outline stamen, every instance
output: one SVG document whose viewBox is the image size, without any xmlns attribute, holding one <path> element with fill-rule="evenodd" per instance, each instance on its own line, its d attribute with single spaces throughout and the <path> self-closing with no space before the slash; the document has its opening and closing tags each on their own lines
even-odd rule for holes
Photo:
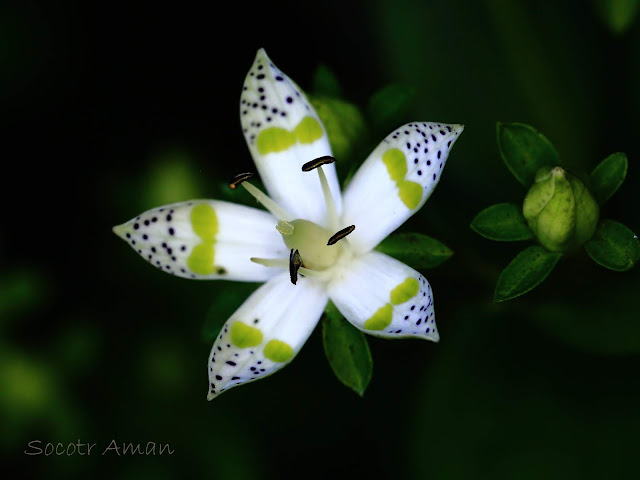
<svg viewBox="0 0 640 480">
<path fill-rule="evenodd" d="M 268 259 L 256 257 L 250 257 L 250 261 L 267 267 L 286 268 L 288 265 L 288 261 L 284 259 Z"/>
<path fill-rule="evenodd" d="M 328 245 L 333 245 L 339 241 L 340 240 L 344 238 L 355 230 L 355 225 L 351 225 L 351 226 L 345 228 L 339 231 L 332 236 L 329 240 L 327 244 Z"/>
<path fill-rule="evenodd" d="M 241 173 L 233 177 L 233 178 L 228 184 L 231 189 L 236 189 L 238 185 L 255 176 L 255 173 L 251 172 L 244 172 L 246 173 Z"/>
<path fill-rule="evenodd" d="M 292 284 L 296 285 L 298 275 L 298 271 L 302 265 L 302 261 L 298 250 L 291 249 L 290 253 L 289 264 L 289 270 L 291 282 Z"/>
<path fill-rule="evenodd" d="M 326 206 L 328 223 L 328 227 L 331 229 L 337 228 L 338 224 L 337 214 L 332 194 L 331 193 L 326 176 L 321 166 L 335 162 L 334 158 L 330 156 L 323 156 L 306 163 L 302 167 L 302 172 L 308 172 L 317 168 L 317 170 L 321 184 Z"/>
<path fill-rule="evenodd" d="M 247 182 L 245 182 L 240 184 L 257 200 L 271 213 L 280 220 L 284 220 L 289 221 L 295 218 L 273 200 L 260 190 L 258 188 Z"/>
<path fill-rule="evenodd" d="M 302 172 L 308 172 L 321 166 L 326 164 L 330 164 L 335 162 L 335 158 L 331 156 L 322 156 L 304 164 L 302 167 Z"/>
</svg>

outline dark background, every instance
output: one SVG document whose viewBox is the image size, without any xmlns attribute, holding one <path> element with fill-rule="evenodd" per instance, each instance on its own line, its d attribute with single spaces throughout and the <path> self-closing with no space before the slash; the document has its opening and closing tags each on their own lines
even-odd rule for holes
<svg viewBox="0 0 640 480">
<path fill-rule="evenodd" d="M 378 1 L 362 3 L 330 0 L 321 2 L 230 2 L 219 6 L 103 4 L 79 7 L 71 4 L 20 2 L 3 4 L 0 13 L 0 95 L 3 121 L 2 224 L 0 231 L 0 440 L 3 469 L 19 468 L 23 478 L 249 478 L 256 479 L 332 477 L 347 473 L 364 477 L 452 479 L 485 478 L 627 478 L 640 474 L 639 440 L 640 414 L 640 346 L 639 269 L 616 274 L 593 264 L 584 253 L 562 260 L 547 282 L 524 297 L 497 306 L 490 301 L 498 274 L 523 245 L 494 243 L 478 236 L 467 227 L 476 212 L 495 202 L 521 202 L 525 192 L 500 161 L 495 141 L 496 120 L 533 124 L 555 144 L 565 165 L 588 172 L 608 154 L 621 150 L 629 155 L 628 180 L 601 212 L 640 232 L 637 113 L 640 109 L 640 30 L 636 21 L 623 33 L 612 31 L 592 1 Z M 239 306 L 248 289 L 225 282 L 193 282 L 164 275 L 144 262 L 111 232 L 111 227 L 159 204 L 196 198 L 221 198 L 225 179 L 252 166 L 239 126 L 238 100 L 243 80 L 259 47 L 303 88 L 308 88 L 317 64 L 326 63 L 340 79 L 347 99 L 363 107 L 374 92 L 393 81 L 416 89 L 416 97 L 404 119 L 466 124 L 466 129 L 450 155 L 446 174 L 432 198 L 401 230 L 428 233 L 455 250 L 454 258 L 427 273 L 435 294 L 441 342 L 369 340 L 375 363 L 373 381 L 362 400 L 336 380 L 325 359 L 318 330 L 293 363 L 277 375 L 206 402 L 206 360 L 211 346 L 202 327 L 216 317 L 215 301 L 223 291 Z M 29 441 L 98 443 L 90 457 L 26 456 L 23 452 Z M 170 443 L 172 456 L 126 457 L 99 454 L 112 441 Z"/>
</svg>

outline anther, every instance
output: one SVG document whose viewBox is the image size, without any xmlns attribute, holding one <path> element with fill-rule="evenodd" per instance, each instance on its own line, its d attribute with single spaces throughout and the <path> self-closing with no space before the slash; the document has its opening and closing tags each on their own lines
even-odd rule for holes
<svg viewBox="0 0 640 480">
<path fill-rule="evenodd" d="M 328 246 L 333 245 L 343 238 L 344 238 L 355 230 L 355 225 L 351 225 L 351 226 L 345 228 L 339 231 L 332 236 L 329 240 L 327 244 Z"/>
<path fill-rule="evenodd" d="M 292 284 L 296 285 L 297 280 L 298 276 L 298 271 L 302 265 L 302 261 L 298 250 L 291 249 L 290 253 L 289 264 L 290 279 Z"/>
<path fill-rule="evenodd" d="M 229 182 L 228 186 L 232 189 L 236 189 L 238 185 L 239 185 L 244 182 L 255 176 L 256 175 L 252 172 L 244 172 L 246 173 L 241 173 L 233 177 L 233 179 Z"/>
<path fill-rule="evenodd" d="M 306 163 L 302 167 L 302 172 L 308 172 L 313 170 L 323 165 L 330 164 L 335 162 L 335 158 L 331 156 L 322 156 Z"/>
</svg>

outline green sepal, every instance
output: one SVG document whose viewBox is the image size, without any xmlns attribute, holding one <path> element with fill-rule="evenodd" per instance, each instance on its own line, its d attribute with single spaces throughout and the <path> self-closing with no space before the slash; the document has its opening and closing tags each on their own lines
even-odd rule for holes
<svg viewBox="0 0 640 480">
<path fill-rule="evenodd" d="M 326 96 L 339 99 L 343 97 L 343 90 L 337 77 L 331 69 L 326 64 L 319 64 L 314 72 L 311 85 L 311 91 L 313 95 Z"/>
<path fill-rule="evenodd" d="M 381 242 L 375 249 L 403 262 L 419 270 L 433 268 L 444 262 L 452 256 L 454 252 L 441 242 L 433 238 L 423 234 L 415 233 L 404 233 L 391 235 Z"/>
<path fill-rule="evenodd" d="M 519 253 L 505 268 L 500 275 L 498 279 L 494 295 L 494 302 L 498 303 L 518 297 L 528 292 L 540 284 L 551 272 L 562 255 L 556 252 L 552 252 L 540 246 L 531 246 Z"/>
<path fill-rule="evenodd" d="M 489 239 L 499 241 L 516 241 L 527 240 L 533 238 L 533 233 L 527 224 L 520 207 L 511 203 L 500 203 L 489 207 L 478 213 L 471 222 L 470 227 L 477 233 Z"/>
<path fill-rule="evenodd" d="M 585 248 L 590 257 L 597 263 L 602 266 L 611 270 L 621 272 L 629 270 L 640 260 L 640 241 L 636 235 L 624 225 L 618 222 L 606 219 L 602 221 L 598 227 L 594 236 L 590 241 L 585 244 Z"/>
<path fill-rule="evenodd" d="M 623 182 L 626 176 L 628 167 L 628 162 L 626 154 L 618 152 L 609 156 L 596 166 L 590 176 L 591 186 L 591 190 L 597 202 L 602 205 L 616 192 Z"/>
<path fill-rule="evenodd" d="M 554 166 L 558 164 L 558 153 L 546 137 L 529 125 L 518 123 L 505 123 L 497 122 L 497 142 L 501 157 L 514 176 L 527 188 L 532 185 L 539 169 L 545 166 Z"/>
<path fill-rule="evenodd" d="M 386 135 L 392 129 L 403 123 L 403 117 L 407 112 L 415 94 L 414 90 L 406 86 L 399 84 L 392 84 L 385 87 L 373 94 L 368 103 L 367 108 L 368 117 L 377 132 L 382 132 Z"/>
<path fill-rule="evenodd" d="M 254 291 L 262 284 L 257 283 L 241 282 L 227 283 L 218 281 L 216 290 L 217 294 L 210 306 L 201 329 L 201 337 L 205 342 L 209 343 L 214 341 L 220 332 L 225 323 L 247 298 Z"/>
<path fill-rule="evenodd" d="M 330 302 L 327 307 L 322 323 L 322 335 L 325 354 L 332 369 L 339 381 L 362 397 L 372 377 L 373 361 L 366 337 L 362 332 L 351 325 L 340 313 L 334 305 Z"/>
</svg>

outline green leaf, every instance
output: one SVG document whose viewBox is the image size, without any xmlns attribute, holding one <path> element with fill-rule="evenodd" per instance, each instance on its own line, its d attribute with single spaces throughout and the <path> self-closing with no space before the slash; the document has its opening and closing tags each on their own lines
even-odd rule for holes
<svg viewBox="0 0 640 480">
<path fill-rule="evenodd" d="M 415 233 L 406 233 L 404 234 L 395 234 L 386 238 L 376 249 L 397 259 L 416 269 L 424 269 L 433 268 L 441 264 L 453 255 L 453 251 L 445 245 L 437 240 L 426 235 Z"/>
<path fill-rule="evenodd" d="M 367 110 L 371 123 L 377 131 L 382 131 L 386 134 L 390 129 L 394 128 L 403 123 L 402 118 L 407 111 L 414 96 L 414 90 L 405 86 L 398 84 L 393 84 L 383 88 L 374 94 L 370 99 L 368 103 Z"/>
<path fill-rule="evenodd" d="M 633 23 L 640 5 L 640 1 L 636 0 L 594 0 L 594 4 L 599 15 L 603 23 L 615 34 L 621 34 L 628 30 Z"/>
<path fill-rule="evenodd" d="M 546 137 L 529 125 L 517 123 L 505 123 L 497 122 L 497 137 L 498 147 L 502 158 L 513 175 L 526 187 L 530 187 L 534 182 L 536 173 L 542 166 L 556 166 L 558 162 L 558 153 Z"/>
<path fill-rule="evenodd" d="M 604 204 L 618 189 L 623 182 L 627 173 L 628 165 L 627 156 L 623 153 L 614 153 L 602 161 L 593 171 L 590 178 L 591 182 L 592 192 L 597 201 L 600 205 Z"/>
<path fill-rule="evenodd" d="M 489 207 L 479 212 L 472 221 L 470 226 L 474 231 L 483 236 L 492 240 L 501 241 L 514 241 L 527 240 L 533 238 L 533 233 L 528 226 L 520 207 L 511 203 L 501 203 Z"/>
<path fill-rule="evenodd" d="M 337 77 L 331 69 L 326 64 L 320 64 L 316 69 L 313 76 L 311 90 L 314 95 L 319 95 L 337 98 L 341 98 L 343 94 L 342 88 Z"/>
<path fill-rule="evenodd" d="M 209 308 L 201 330 L 201 336 L 204 341 L 208 343 L 213 342 L 220 332 L 224 324 L 246 299 L 260 284 L 256 283 L 235 282 L 229 283 L 218 281 L 216 290 L 217 294 Z"/>
<path fill-rule="evenodd" d="M 551 272 L 562 255 L 556 252 L 551 252 L 540 246 L 531 246 L 519 253 L 500 274 L 496 287 L 494 297 L 494 302 L 501 302 L 515 298 L 528 292 L 540 284 Z"/>
<path fill-rule="evenodd" d="M 600 265 L 611 270 L 620 272 L 630 270 L 640 259 L 640 242 L 638 238 L 632 231 L 622 224 L 612 220 L 604 220 L 599 226 L 593 238 L 585 244 L 586 251 L 593 260 Z"/>
<path fill-rule="evenodd" d="M 372 358 L 365 335 L 342 317 L 331 303 L 323 320 L 322 334 L 325 353 L 331 367 L 338 380 L 362 397 L 371 379 L 373 366 Z"/>
</svg>

